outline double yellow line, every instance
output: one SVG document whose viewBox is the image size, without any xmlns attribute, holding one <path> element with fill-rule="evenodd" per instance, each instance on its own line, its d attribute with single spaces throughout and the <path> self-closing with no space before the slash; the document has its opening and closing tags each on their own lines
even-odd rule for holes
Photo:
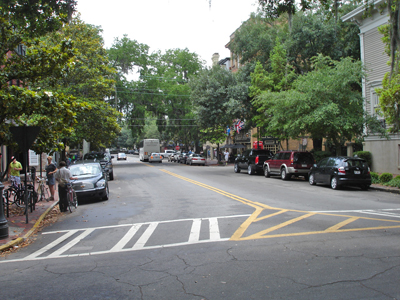
<svg viewBox="0 0 400 300">
<path fill-rule="evenodd" d="M 311 212 L 307 211 L 285 209 L 272 207 L 265 204 L 249 200 L 245 198 L 235 195 L 214 187 L 171 172 L 164 169 L 159 169 L 163 172 L 180 179 L 210 190 L 244 204 L 253 207 L 255 210 L 240 226 L 235 232 L 230 239 L 233 240 L 245 240 L 276 237 L 293 236 L 328 233 L 356 231 L 371 230 L 394 228 L 400 228 L 400 225 L 380 226 L 362 228 L 340 229 L 345 226 L 360 219 L 400 224 L 400 221 L 372 218 L 335 214 Z M 274 231 L 315 215 L 321 215 L 345 218 L 345 220 L 334 225 L 324 230 L 320 231 L 298 232 L 294 233 L 276 234 L 271 235 L 270 233 Z M 266 219 L 272 217 L 282 214 L 288 212 L 297 212 L 302 214 L 302 215 L 277 225 L 248 236 L 244 236 L 246 231 L 252 223 L 258 222 Z M 276 212 L 260 217 L 259 217 L 264 210 L 275 210 Z"/>
</svg>

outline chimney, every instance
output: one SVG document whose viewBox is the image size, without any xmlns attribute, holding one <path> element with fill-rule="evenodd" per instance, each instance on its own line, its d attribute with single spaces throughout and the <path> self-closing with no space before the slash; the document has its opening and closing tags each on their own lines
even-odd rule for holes
<svg viewBox="0 0 400 300">
<path fill-rule="evenodd" d="M 212 56 L 212 66 L 214 66 L 218 64 L 220 56 L 219 57 L 219 53 L 214 53 Z"/>
</svg>

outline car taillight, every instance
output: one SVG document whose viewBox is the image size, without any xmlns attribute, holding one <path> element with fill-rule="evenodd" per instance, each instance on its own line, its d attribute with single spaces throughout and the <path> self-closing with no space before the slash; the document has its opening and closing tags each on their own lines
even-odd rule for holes
<svg viewBox="0 0 400 300">
<path fill-rule="evenodd" d="M 340 167 L 339 166 L 338 171 L 340 174 L 345 174 L 346 172 L 344 168 L 345 167 Z"/>
<path fill-rule="evenodd" d="M 370 174 L 370 168 L 368 166 L 368 173 L 366 174 Z"/>
<path fill-rule="evenodd" d="M 259 157 L 257 155 L 255 159 L 255 164 L 258 164 L 259 162 Z"/>
</svg>

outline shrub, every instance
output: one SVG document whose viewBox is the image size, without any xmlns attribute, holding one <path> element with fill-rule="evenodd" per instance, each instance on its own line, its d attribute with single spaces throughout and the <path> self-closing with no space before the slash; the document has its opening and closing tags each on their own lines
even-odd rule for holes
<svg viewBox="0 0 400 300">
<path fill-rule="evenodd" d="M 393 175 L 390 173 L 382 173 L 379 177 L 379 181 L 382 183 L 386 183 L 393 179 Z"/>
<path fill-rule="evenodd" d="M 309 151 L 313 154 L 314 158 L 316 164 L 317 163 L 322 159 L 326 157 L 328 157 L 333 156 L 331 152 L 323 151 L 317 151 L 311 150 L 313 151 Z"/>
<path fill-rule="evenodd" d="M 388 186 L 400 188 L 400 178 L 397 178 L 400 176 L 396 176 L 398 177 L 394 178 L 388 182 L 383 184 L 386 186 Z"/>
<path fill-rule="evenodd" d="M 372 164 L 372 156 L 371 152 L 367 151 L 356 151 L 358 152 L 354 152 L 353 156 L 357 156 L 358 157 L 366 160 L 370 168 L 371 168 Z"/>
<path fill-rule="evenodd" d="M 370 172 L 372 184 L 378 184 L 380 183 L 379 178 L 379 177 L 378 173 L 374 172 Z"/>
</svg>

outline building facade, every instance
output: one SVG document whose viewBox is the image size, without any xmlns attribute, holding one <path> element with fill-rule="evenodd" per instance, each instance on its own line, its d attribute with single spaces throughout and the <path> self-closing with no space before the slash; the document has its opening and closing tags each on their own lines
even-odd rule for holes
<svg viewBox="0 0 400 300">
<path fill-rule="evenodd" d="M 382 11 L 377 7 L 385 1 L 379 0 L 375 2 L 375 8 L 370 16 L 365 17 L 365 7 L 361 6 L 342 17 L 342 21 L 353 22 L 359 26 L 360 34 L 361 60 L 367 71 L 367 76 L 363 80 L 362 89 L 364 101 L 364 111 L 370 115 L 375 115 L 380 119 L 383 126 L 388 127 L 383 118 L 378 115 L 377 110 L 379 110 L 379 97 L 374 89 L 382 87 L 382 81 L 385 74 L 391 70 L 387 62 L 391 59 L 385 52 L 385 45 L 382 40 L 383 35 L 378 32 L 378 27 L 388 23 L 389 19 L 387 8 Z M 400 134 L 394 134 L 390 135 L 390 139 L 383 138 L 376 134 L 368 134 L 365 138 L 363 145 L 365 151 L 371 152 L 372 156 L 372 170 L 379 173 L 388 172 L 394 174 L 400 174 Z"/>
</svg>

